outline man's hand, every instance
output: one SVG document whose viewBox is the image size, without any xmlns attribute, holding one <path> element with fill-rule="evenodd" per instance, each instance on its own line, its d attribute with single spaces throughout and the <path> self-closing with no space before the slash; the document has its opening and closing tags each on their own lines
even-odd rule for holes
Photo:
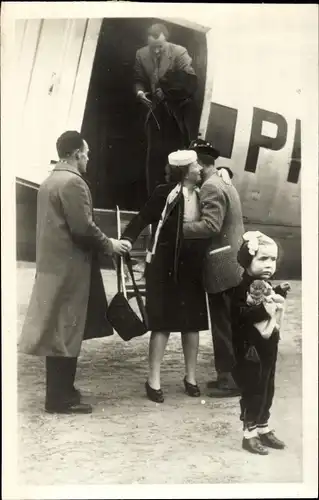
<svg viewBox="0 0 319 500">
<path fill-rule="evenodd" d="M 227 169 L 226 168 L 222 168 L 217 171 L 219 176 L 221 177 L 226 184 L 230 185 L 231 183 L 231 178 L 229 173 Z"/>
<path fill-rule="evenodd" d="M 156 100 L 159 102 L 163 101 L 165 97 L 165 96 L 161 88 L 157 88 L 155 91 Z"/>
<path fill-rule="evenodd" d="M 149 108 L 153 107 L 152 106 L 152 104 L 151 100 L 149 100 L 147 96 L 149 94 L 142 91 L 139 91 L 137 94 L 137 96 L 140 101 L 141 102 Z"/>
<path fill-rule="evenodd" d="M 125 240 L 110 239 L 112 240 L 113 248 L 113 253 L 121 255 L 125 255 L 124 254 L 129 252 L 132 247 L 131 243 L 129 241 Z"/>
<path fill-rule="evenodd" d="M 124 242 L 126 244 L 127 248 L 127 252 L 130 252 L 132 248 L 132 245 L 130 241 L 125 239 L 121 239 L 120 241 Z"/>
</svg>

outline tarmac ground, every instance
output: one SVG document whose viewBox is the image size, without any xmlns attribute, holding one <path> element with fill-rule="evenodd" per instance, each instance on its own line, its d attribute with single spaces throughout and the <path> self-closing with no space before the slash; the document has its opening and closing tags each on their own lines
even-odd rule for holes
<svg viewBox="0 0 319 500">
<path fill-rule="evenodd" d="M 201 333 L 198 363 L 198 382 L 203 395 L 199 398 L 190 398 L 184 392 L 182 382 L 184 374 L 180 334 L 171 334 L 162 368 L 162 386 L 165 397 L 165 404 L 155 404 L 147 399 L 144 392 L 144 384 L 147 374 L 148 340 L 149 334 L 126 343 L 115 333 L 112 337 L 84 342 L 78 365 L 76 384 L 83 394 L 84 400 L 93 404 L 93 413 L 89 415 L 49 415 L 44 412 L 44 396 L 45 382 L 44 359 L 25 355 L 18 355 L 18 400 L 19 484 L 29 486 L 67 485 L 148 484 L 273 483 L 302 483 L 302 397 L 301 322 L 301 281 L 292 281 L 278 359 L 275 397 L 270 424 L 278 436 L 286 442 L 287 448 L 283 451 L 272 450 L 268 456 L 251 455 L 241 449 L 242 425 L 239 419 L 239 398 L 215 399 L 208 397 L 207 381 L 215 377 L 211 336 L 208 331 Z M 21 330 L 35 275 L 34 265 L 20 262 L 17 267 L 18 313 L 18 336 Z M 115 272 L 105 270 L 103 277 L 108 300 L 115 294 Z"/>
</svg>

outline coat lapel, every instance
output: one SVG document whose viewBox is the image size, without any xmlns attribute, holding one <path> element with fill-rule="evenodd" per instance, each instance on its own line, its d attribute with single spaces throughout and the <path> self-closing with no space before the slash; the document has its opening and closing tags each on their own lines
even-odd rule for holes
<svg viewBox="0 0 319 500">
<path fill-rule="evenodd" d="M 181 192 L 177 194 L 171 203 L 168 204 L 165 217 L 163 221 L 163 225 L 166 222 L 169 216 L 174 209 L 181 198 L 182 196 L 182 192 Z"/>
<path fill-rule="evenodd" d="M 53 172 L 58 171 L 68 171 L 80 177 L 84 180 L 85 180 L 84 178 L 79 172 L 76 168 L 71 165 L 65 163 L 59 162 L 58 162 L 55 167 L 54 166 Z"/>
<path fill-rule="evenodd" d="M 148 70 L 148 72 L 155 90 L 155 86 L 157 85 L 159 79 L 162 78 L 167 71 L 171 67 L 172 53 L 172 49 L 169 43 L 166 50 L 162 55 L 159 66 L 159 68 L 157 68 L 157 63 L 149 48 L 147 52 L 146 52 L 144 60 L 145 66 Z M 157 74 L 157 69 L 158 69 L 158 73 Z"/>
<path fill-rule="evenodd" d="M 161 79 L 170 67 L 171 65 L 172 54 L 171 45 L 168 45 L 166 50 L 162 55 L 159 68 L 158 77 L 160 79 Z"/>
</svg>

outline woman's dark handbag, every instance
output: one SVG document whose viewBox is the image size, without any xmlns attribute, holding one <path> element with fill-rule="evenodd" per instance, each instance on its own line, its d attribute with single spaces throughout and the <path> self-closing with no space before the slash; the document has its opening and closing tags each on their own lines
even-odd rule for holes
<svg viewBox="0 0 319 500">
<path fill-rule="evenodd" d="M 119 257 L 117 268 L 117 283 L 118 291 L 111 301 L 107 311 L 107 318 L 120 337 L 125 341 L 129 341 L 133 338 L 138 337 L 144 334 L 148 331 L 148 324 L 146 312 L 142 297 L 135 280 L 130 256 L 127 254 L 123 259 L 126 264 L 131 277 L 135 296 L 141 314 L 142 320 L 139 317 L 134 311 L 130 305 L 121 288 L 121 262 Z"/>
</svg>

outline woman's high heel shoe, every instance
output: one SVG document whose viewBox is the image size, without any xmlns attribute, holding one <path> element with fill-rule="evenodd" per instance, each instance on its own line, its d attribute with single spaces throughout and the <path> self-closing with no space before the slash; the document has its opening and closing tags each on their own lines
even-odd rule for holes
<svg viewBox="0 0 319 500">
<path fill-rule="evenodd" d="M 199 397 L 201 393 L 199 387 L 196 385 L 191 384 L 188 382 L 187 381 L 185 376 L 183 381 L 185 387 L 185 391 L 189 396 L 194 397 Z"/>
<path fill-rule="evenodd" d="M 154 389 L 149 385 L 148 380 L 145 384 L 146 393 L 148 398 L 152 401 L 158 403 L 163 403 L 164 401 L 163 391 L 161 389 L 157 390 Z"/>
</svg>

